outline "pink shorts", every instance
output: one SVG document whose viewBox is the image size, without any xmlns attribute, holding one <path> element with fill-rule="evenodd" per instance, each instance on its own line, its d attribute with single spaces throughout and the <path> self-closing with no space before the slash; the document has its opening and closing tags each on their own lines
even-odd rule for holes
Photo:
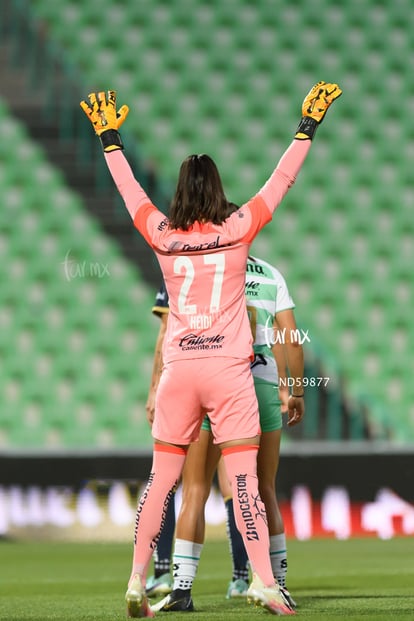
<svg viewBox="0 0 414 621">
<path fill-rule="evenodd" d="M 206 413 L 209 417 L 215 444 L 245 438 L 252 438 L 260 434 L 260 427 L 258 405 L 249 360 L 220 357 L 172 361 L 164 367 L 156 397 L 155 416 L 151 433 L 155 439 L 174 444 L 187 445 L 198 439 L 201 423 Z"/>
</svg>

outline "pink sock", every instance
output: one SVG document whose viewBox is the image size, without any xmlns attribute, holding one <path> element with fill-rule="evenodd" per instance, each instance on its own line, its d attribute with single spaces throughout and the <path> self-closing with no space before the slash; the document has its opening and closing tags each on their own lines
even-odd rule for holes
<svg viewBox="0 0 414 621">
<path fill-rule="evenodd" d="M 184 463 L 186 451 L 178 447 L 155 444 L 154 449 L 152 467 L 148 483 L 138 503 L 135 527 L 133 563 L 131 577 L 138 573 L 142 578 L 144 584 L 149 563 L 157 543 L 159 532 L 163 523 L 171 494 L 179 479 Z"/>
<path fill-rule="evenodd" d="M 234 513 L 237 527 L 243 539 L 252 569 L 261 579 L 265 586 L 272 586 L 275 582 L 270 561 L 269 546 L 269 537 L 265 507 L 259 495 L 257 475 L 257 457 L 258 445 L 241 445 L 224 448 L 222 452 L 227 473 L 232 486 Z"/>
</svg>

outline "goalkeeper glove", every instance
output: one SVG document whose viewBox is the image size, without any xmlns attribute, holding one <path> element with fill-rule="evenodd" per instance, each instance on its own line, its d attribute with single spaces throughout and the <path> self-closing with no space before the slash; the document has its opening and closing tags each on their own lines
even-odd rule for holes
<svg viewBox="0 0 414 621">
<path fill-rule="evenodd" d="M 129 110 L 128 106 L 124 105 L 116 112 L 116 91 L 110 90 L 106 92 L 92 93 L 88 95 L 89 104 L 85 101 L 80 102 L 81 107 L 92 124 L 97 135 L 100 139 L 105 152 L 110 152 L 115 150 L 124 149 L 123 144 L 120 136 L 118 130 L 127 117 Z"/>
<path fill-rule="evenodd" d="M 302 106 L 302 117 L 296 131 L 295 138 L 301 140 L 312 139 L 315 133 L 317 128 L 324 118 L 329 107 L 342 93 L 342 91 L 337 84 L 328 83 L 321 81 L 314 85 L 304 100 Z"/>
</svg>

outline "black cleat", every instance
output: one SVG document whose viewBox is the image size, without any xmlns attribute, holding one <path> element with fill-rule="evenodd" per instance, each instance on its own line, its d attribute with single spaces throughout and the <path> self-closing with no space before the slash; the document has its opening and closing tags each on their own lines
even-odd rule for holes
<svg viewBox="0 0 414 621">
<path fill-rule="evenodd" d="M 169 594 L 157 603 L 151 606 L 152 612 L 194 612 L 194 607 L 191 595 L 191 590 L 175 589 Z"/>
<path fill-rule="evenodd" d="M 294 609 L 298 606 L 297 605 L 295 601 L 292 597 L 290 593 L 287 589 L 288 588 L 280 586 L 280 589 L 283 595 L 290 607 L 290 608 Z"/>
</svg>

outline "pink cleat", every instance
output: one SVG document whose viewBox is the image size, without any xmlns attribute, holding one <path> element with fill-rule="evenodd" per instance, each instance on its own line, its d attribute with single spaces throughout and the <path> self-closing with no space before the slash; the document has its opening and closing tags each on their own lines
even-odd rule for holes
<svg viewBox="0 0 414 621">
<path fill-rule="evenodd" d="M 125 597 L 127 605 L 127 618 L 152 618 L 155 616 L 148 603 L 145 589 L 142 585 L 141 579 L 139 575 L 135 574 L 128 587 Z"/>
<path fill-rule="evenodd" d="M 265 586 L 257 574 L 254 574 L 252 583 L 250 585 L 247 591 L 247 599 L 248 603 L 253 603 L 258 606 L 261 606 L 273 614 L 282 616 L 283 615 L 292 615 L 297 614 L 290 606 L 280 589 L 277 583 L 268 587 Z"/>
</svg>

